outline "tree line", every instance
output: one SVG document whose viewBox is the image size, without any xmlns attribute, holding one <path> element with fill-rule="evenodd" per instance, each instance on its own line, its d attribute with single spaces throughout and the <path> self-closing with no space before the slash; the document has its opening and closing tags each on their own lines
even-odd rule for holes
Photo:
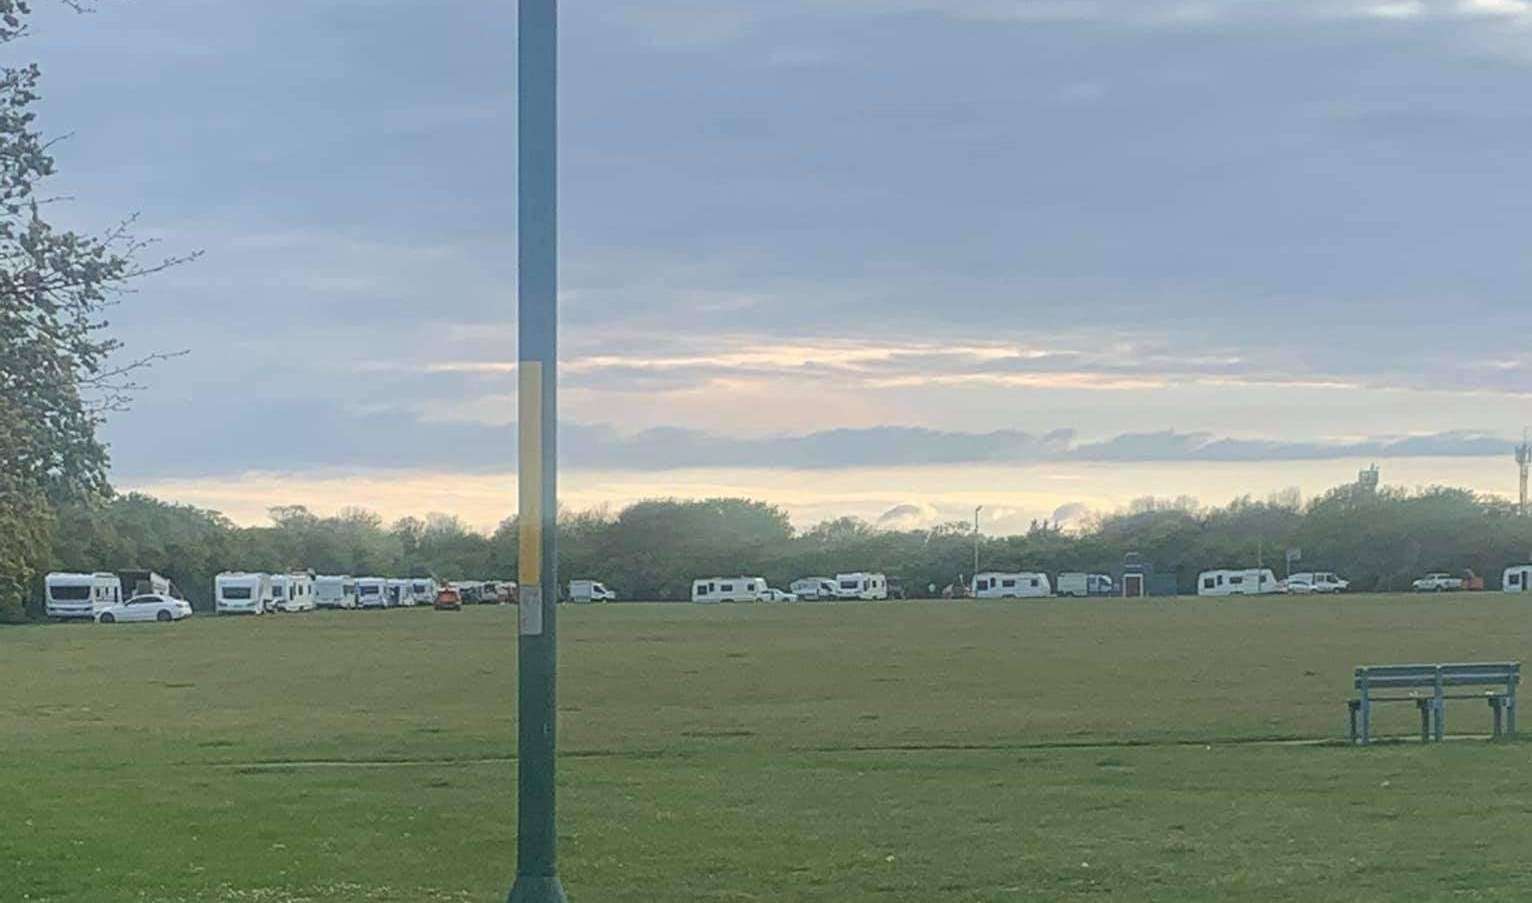
<svg viewBox="0 0 1532 903">
<path fill-rule="evenodd" d="M 1203 508 L 1191 500 L 1140 499 L 1124 510 L 1069 529 L 1041 521 L 1017 535 L 978 537 L 981 570 L 1120 573 L 1126 555 L 1136 553 L 1161 573 L 1175 574 L 1180 592 L 1193 593 L 1199 571 L 1265 565 L 1284 576 L 1287 551 L 1302 550 L 1298 570 L 1333 570 L 1352 580 L 1355 590 L 1401 591 L 1425 571 L 1477 572 L 1494 588 L 1505 565 L 1532 560 L 1532 522 L 1504 500 L 1444 486 L 1416 491 L 1346 485 L 1301 505 L 1293 494 L 1259 501 L 1243 497 L 1224 507 Z M 509 518 L 491 532 L 476 531 L 449 514 L 389 522 L 361 508 L 323 517 L 297 506 L 272 508 L 270 525 L 239 527 L 217 512 L 131 494 L 60 507 L 47 555 L 48 569 L 91 571 L 149 567 L 175 580 L 198 609 L 209 610 L 213 575 L 224 570 L 282 572 L 310 569 L 320 573 L 459 579 L 517 579 L 517 521 Z M 901 581 L 911 596 L 922 596 L 971 577 L 975 544 L 973 524 L 958 522 L 919 529 L 883 530 L 851 516 L 829 520 L 805 530 L 795 529 L 783 508 L 755 500 L 721 498 L 702 500 L 654 499 L 616 511 L 564 512 L 560 518 L 559 561 L 561 579 L 598 578 L 629 600 L 685 600 L 695 577 L 738 575 L 762 576 L 778 587 L 800 577 L 858 570 L 883 572 Z M 36 615 L 41 585 L 34 581 L 31 603 Z"/>
</svg>

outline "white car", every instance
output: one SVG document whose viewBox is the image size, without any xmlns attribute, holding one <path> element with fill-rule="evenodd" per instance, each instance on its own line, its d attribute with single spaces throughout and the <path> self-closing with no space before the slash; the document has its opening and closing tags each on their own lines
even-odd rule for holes
<svg viewBox="0 0 1532 903">
<path fill-rule="evenodd" d="M 98 623 L 107 624 L 119 622 L 142 621 L 155 621 L 166 622 L 187 618 L 193 613 L 189 602 L 166 595 L 154 594 L 147 594 L 133 597 L 127 601 L 110 606 L 98 613 L 96 619 Z"/>
<path fill-rule="evenodd" d="M 1432 573 L 1421 579 L 1414 581 L 1412 585 L 1413 589 L 1418 592 L 1440 592 L 1459 591 L 1464 588 L 1464 582 L 1462 578 L 1454 577 L 1446 573 Z"/>
<path fill-rule="evenodd" d="M 1285 592 L 1292 594 L 1327 594 L 1344 592 L 1349 589 L 1350 582 L 1340 578 L 1332 572 L 1305 572 L 1291 575 L 1285 583 Z"/>
<path fill-rule="evenodd" d="M 768 588 L 759 594 L 759 600 L 763 602 L 798 602 L 800 597 L 797 594 L 773 588 Z"/>
</svg>

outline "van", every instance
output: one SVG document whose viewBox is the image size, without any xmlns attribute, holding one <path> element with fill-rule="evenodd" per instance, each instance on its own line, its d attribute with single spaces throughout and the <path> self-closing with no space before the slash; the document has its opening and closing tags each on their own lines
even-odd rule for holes
<svg viewBox="0 0 1532 903">
<path fill-rule="evenodd" d="M 1037 598 L 1050 597 L 1053 592 L 1051 582 L 1046 574 L 1027 572 L 1004 573 L 999 571 L 978 574 L 971 584 L 973 597 L 984 599 L 1015 598 Z"/>
<path fill-rule="evenodd" d="M 1057 594 L 1062 597 L 1073 597 L 1080 598 L 1113 595 L 1115 586 L 1113 579 L 1110 575 L 1075 572 L 1068 572 L 1059 574 L 1056 587 Z"/>
<path fill-rule="evenodd" d="M 756 602 L 767 589 L 767 584 L 763 577 L 719 577 L 694 580 L 692 591 L 692 601 L 700 603 L 745 602 Z"/>
<path fill-rule="evenodd" d="M 337 575 L 321 575 L 314 578 L 314 599 L 316 608 L 331 609 L 354 609 L 358 606 L 355 580 L 351 576 Z"/>
<path fill-rule="evenodd" d="M 820 600 L 837 598 L 836 585 L 835 581 L 826 577 L 806 577 L 792 582 L 789 587 L 790 592 L 796 595 L 802 600 Z"/>
<path fill-rule="evenodd" d="M 1272 570 L 1268 568 L 1253 568 L 1237 570 L 1217 570 L 1202 572 L 1198 579 L 1198 595 L 1208 597 L 1223 597 L 1235 595 L 1258 595 L 1275 594 L 1281 592 L 1281 588 Z"/>
<path fill-rule="evenodd" d="M 617 600 L 617 595 L 598 581 L 588 580 L 571 580 L 569 587 L 569 598 L 574 602 L 584 603 L 593 602 L 608 602 Z"/>
<path fill-rule="evenodd" d="M 411 581 L 406 579 L 388 579 L 385 584 L 385 590 L 388 607 L 414 607 L 416 604 Z"/>
<path fill-rule="evenodd" d="M 283 574 L 271 576 L 270 581 L 272 605 L 270 610 L 284 612 L 312 611 L 316 606 L 313 591 L 313 578 L 307 574 Z"/>
<path fill-rule="evenodd" d="M 267 603 L 271 596 L 270 579 L 265 573 L 223 572 L 214 577 L 214 594 L 215 610 L 217 614 L 264 614 L 267 610 Z"/>
<path fill-rule="evenodd" d="M 439 588 L 434 578 L 411 578 L 410 583 L 410 591 L 415 604 L 420 605 L 435 604 Z"/>
<path fill-rule="evenodd" d="M 45 610 L 48 617 L 61 620 L 78 619 L 94 620 L 98 613 L 109 606 L 125 600 L 120 577 L 102 571 L 88 574 L 56 572 L 47 574 L 44 581 Z"/>
</svg>

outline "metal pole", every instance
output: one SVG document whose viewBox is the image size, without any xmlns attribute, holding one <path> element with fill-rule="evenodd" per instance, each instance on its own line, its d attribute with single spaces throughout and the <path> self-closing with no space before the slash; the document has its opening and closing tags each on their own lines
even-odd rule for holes
<svg viewBox="0 0 1532 903">
<path fill-rule="evenodd" d="M 519 0 L 518 65 L 519 191 L 518 238 L 519 261 L 518 450 L 519 530 L 518 753 L 518 874 L 509 895 L 509 903 L 566 903 L 567 898 L 557 875 L 555 785 L 556 745 L 556 623 L 558 592 L 556 537 L 557 153 L 557 0 Z"/>
<path fill-rule="evenodd" d="M 974 517 L 974 564 L 972 576 L 976 581 L 980 564 L 980 514 L 983 506 L 976 506 Z"/>
</svg>

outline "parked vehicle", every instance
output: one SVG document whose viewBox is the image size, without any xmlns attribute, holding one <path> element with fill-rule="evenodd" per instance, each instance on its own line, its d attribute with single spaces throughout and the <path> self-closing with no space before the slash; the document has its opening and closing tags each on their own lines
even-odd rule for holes
<svg viewBox="0 0 1532 903">
<path fill-rule="evenodd" d="M 146 594 L 135 596 L 124 602 L 112 605 L 101 611 L 96 617 L 97 623 L 108 624 L 119 622 L 150 621 L 167 622 L 178 620 L 191 616 L 192 610 L 190 604 L 184 600 L 161 594 Z"/>
<path fill-rule="evenodd" d="M 1059 574 L 1056 591 L 1059 596 L 1082 598 L 1092 596 L 1109 596 L 1114 594 L 1114 581 L 1110 575 L 1075 572 L 1068 572 Z"/>
<path fill-rule="evenodd" d="M 458 590 L 464 604 L 481 604 L 484 600 L 484 584 L 480 581 L 454 581 L 450 585 Z"/>
<path fill-rule="evenodd" d="M 887 577 L 887 599 L 905 600 L 907 595 L 901 579 L 896 577 Z"/>
<path fill-rule="evenodd" d="M 315 608 L 325 609 L 355 609 L 358 604 L 355 579 L 349 576 L 320 575 L 313 578 Z"/>
<path fill-rule="evenodd" d="M 125 596 L 129 597 L 152 594 L 167 595 L 177 599 L 185 598 L 173 581 L 151 570 L 136 569 L 122 571 L 118 573 Z"/>
<path fill-rule="evenodd" d="M 883 600 L 888 598 L 888 587 L 886 575 L 878 573 L 854 572 L 843 574 L 838 574 L 835 579 L 836 598 L 842 599 L 865 600 Z"/>
<path fill-rule="evenodd" d="M 217 614 L 264 614 L 267 610 L 267 602 L 271 595 L 270 577 L 264 573 L 224 572 L 215 576 L 214 583 L 215 610 Z"/>
<path fill-rule="evenodd" d="M 1413 581 L 1412 586 L 1415 592 L 1453 592 L 1463 590 L 1465 585 L 1463 578 L 1453 576 L 1444 572 L 1433 572 L 1420 579 Z"/>
<path fill-rule="evenodd" d="M 102 571 L 88 574 L 56 572 L 47 574 L 44 581 L 45 610 L 48 617 L 62 620 L 77 619 L 93 619 L 102 611 L 124 599 L 120 577 Z"/>
<path fill-rule="evenodd" d="M 1275 594 L 1281 592 L 1281 587 L 1272 570 L 1268 568 L 1249 568 L 1237 570 L 1214 570 L 1201 573 L 1198 580 L 1198 595 L 1208 597 L 1223 597 L 1237 595 L 1258 595 Z"/>
<path fill-rule="evenodd" d="M 1051 596 L 1053 592 L 1050 579 L 1045 574 L 1028 572 L 1008 573 L 988 572 L 977 575 L 973 580 L 972 593 L 975 598 L 988 599 L 1011 598 L 1038 598 Z"/>
<path fill-rule="evenodd" d="M 500 604 L 500 585 L 498 581 L 483 581 L 480 586 L 480 604 Z"/>
<path fill-rule="evenodd" d="M 390 579 L 385 582 L 385 592 L 388 607 L 412 607 L 416 604 L 411 581 L 406 579 Z"/>
<path fill-rule="evenodd" d="M 365 609 L 389 607 L 387 596 L 387 580 L 382 578 L 370 577 L 357 578 L 356 584 L 359 607 Z"/>
<path fill-rule="evenodd" d="M 768 587 L 760 596 L 760 600 L 764 602 L 795 602 L 799 601 L 799 596 L 794 593 L 788 592 L 778 589 Z"/>
<path fill-rule="evenodd" d="M 1532 564 L 1526 565 L 1515 565 L 1505 570 L 1502 583 L 1503 593 L 1527 593 L 1532 592 Z"/>
<path fill-rule="evenodd" d="M 514 581 L 500 581 L 499 588 L 498 601 L 503 604 L 517 604 L 519 597 L 519 585 Z"/>
<path fill-rule="evenodd" d="M 700 603 L 750 602 L 759 601 L 762 595 L 768 588 L 764 578 L 740 576 L 742 577 L 721 577 L 701 579 L 694 581 L 692 592 L 692 601 Z"/>
<path fill-rule="evenodd" d="M 307 574 L 284 574 L 270 576 L 271 597 L 272 601 L 269 611 L 296 612 L 313 610 L 316 606 L 313 594 L 313 579 Z"/>
<path fill-rule="evenodd" d="M 833 599 L 837 597 L 836 582 L 830 578 L 824 577 L 807 577 L 791 582 L 789 589 L 801 599 L 810 600 Z"/>
<path fill-rule="evenodd" d="M 433 604 L 438 596 L 439 588 L 434 578 L 412 578 L 410 582 L 410 591 L 414 602 L 420 605 Z"/>
<path fill-rule="evenodd" d="M 460 611 L 462 607 L 462 598 L 458 590 L 450 586 L 446 586 L 439 589 L 433 603 L 434 610 L 445 610 Z"/>
<path fill-rule="evenodd" d="M 1332 572 L 1300 572 L 1289 576 L 1284 584 L 1285 592 L 1292 594 L 1329 594 L 1345 592 L 1350 587 L 1350 582 L 1340 578 Z"/>
<path fill-rule="evenodd" d="M 572 580 L 569 585 L 569 598 L 574 602 L 583 603 L 616 601 L 617 595 L 597 580 Z"/>
</svg>

